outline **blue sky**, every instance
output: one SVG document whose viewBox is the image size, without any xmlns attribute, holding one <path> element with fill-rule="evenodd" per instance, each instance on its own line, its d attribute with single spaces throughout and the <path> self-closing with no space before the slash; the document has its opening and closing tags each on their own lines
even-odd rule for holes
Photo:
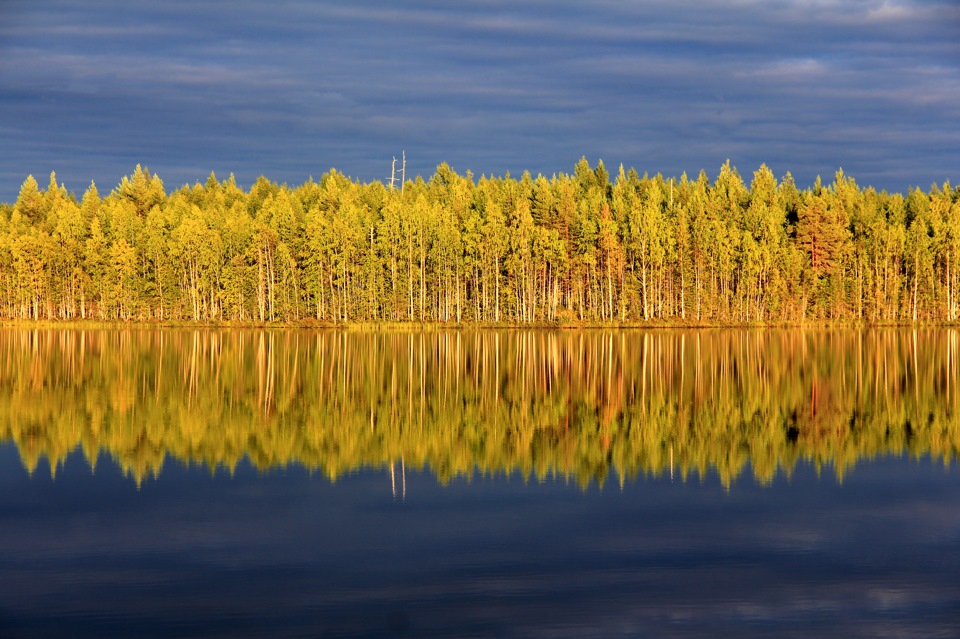
<svg viewBox="0 0 960 639">
<path fill-rule="evenodd" d="M 960 179 L 960 4 L 952 0 L 879 0 L 521 1 L 426 2 L 277 0 L 271 2 L 0 0 L 0 201 L 13 202 L 27 173 L 45 185 L 51 171 L 79 196 L 92 179 L 107 193 L 140 162 L 159 175 L 168 189 L 233 172 L 244 187 L 260 175 L 293 185 L 334 168 L 364 182 L 389 177 L 391 159 L 406 150 L 409 175 L 431 175 L 439 162 L 476 175 L 571 172 L 580 156 L 672 177 L 706 170 L 712 178 L 728 157 L 747 181 L 762 162 L 779 177 L 790 170 L 800 186 L 809 186 L 818 174 L 829 180 L 840 166 L 860 184 L 897 191 Z"/>
</svg>

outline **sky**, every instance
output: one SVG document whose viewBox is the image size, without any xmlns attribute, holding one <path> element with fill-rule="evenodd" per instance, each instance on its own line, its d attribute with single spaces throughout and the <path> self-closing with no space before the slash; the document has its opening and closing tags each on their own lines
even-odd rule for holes
<svg viewBox="0 0 960 639">
<path fill-rule="evenodd" d="M 839 167 L 861 185 L 894 191 L 960 181 L 960 3 L 955 0 L 593 0 L 466 0 L 459 2 L 365 0 L 167 1 L 0 0 L 0 201 L 13 202 L 28 173 L 46 186 L 51 171 L 78 197 L 93 180 L 104 195 L 139 163 L 162 178 L 167 190 L 231 174 L 246 188 L 260 175 L 294 186 L 334 168 L 363 183 L 390 177 L 392 158 L 407 154 L 407 177 L 432 175 L 440 162 L 473 176 L 571 173 L 579 158 L 673 178 L 705 170 L 712 180 L 728 158 L 748 183 L 763 162 L 780 178 L 789 171 L 801 187 L 810 186 L 818 174 L 830 182 Z"/>
</svg>

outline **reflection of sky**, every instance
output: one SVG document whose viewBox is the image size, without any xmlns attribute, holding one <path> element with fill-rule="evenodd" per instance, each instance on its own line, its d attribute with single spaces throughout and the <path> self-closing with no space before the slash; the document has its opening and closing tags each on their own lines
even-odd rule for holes
<svg viewBox="0 0 960 639">
<path fill-rule="evenodd" d="M 804 187 L 819 173 L 829 180 L 839 166 L 861 183 L 897 191 L 953 178 L 960 163 L 960 7 L 952 0 L 829 0 L 650 2 L 424 2 L 280 0 L 268 3 L 106 1 L 97 3 L 0 1 L 0 201 L 12 201 L 27 172 L 45 183 L 51 169 L 78 194 L 94 179 L 105 193 L 139 161 L 158 173 L 170 188 L 232 171 L 245 186 L 259 174 L 295 185 L 334 166 L 363 181 L 387 178 L 391 157 L 406 149 L 411 173 L 430 175 L 440 161 L 479 174 L 570 172 L 581 155 L 672 177 L 705 169 L 713 176 L 727 157 L 748 177 L 764 161 L 780 176 L 790 170 Z"/>
<path fill-rule="evenodd" d="M 575 485 L 477 478 L 441 488 L 431 476 L 408 474 L 406 500 L 394 500 L 386 471 L 363 472 L 333 484 L 294 468 L 261 475 L 243 466 L 233 478 L 167 465 L 159 479 L 146 481 L 139 491 L 104 458 L 93 475 L 77 455 L 52 480 L 42 469 L 28 480 L 11 445 L 5 445 L 0 458 L 0 574 L 0 636 L 56 635 L 65 629 L 89 636 L 249 635 L 378 636 L 392 632 L 414 636 L 548 636 L 552 637 L 671 636 L 863 636 L 950 633 L 960 630 L 953 604 L 960 599 L 960 476 L 933 462 L 893 461 L 859 464 L 839 488 L 831 474 L 820 478 L 806 465 L 767 489 L 744 477 L 726 492 L 714 477 L 699 481 L 644 480 L 582 491 Z"/>
</svg>

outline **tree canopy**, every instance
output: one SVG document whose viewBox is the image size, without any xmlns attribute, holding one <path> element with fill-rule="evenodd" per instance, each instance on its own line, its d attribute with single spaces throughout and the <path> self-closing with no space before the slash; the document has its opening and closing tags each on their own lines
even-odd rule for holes
<svg viewBox="0 0 960 639">
<path fill-rule="evenodd" d="M 712 182 L 702 171 L 696 179 L 641 175 L 632 169 L 609 172 L 601 161 L 593 168 L 584 157 L 570 175 L 503 177 L 460 175 L 443 163 L 426 182 L 419 177 L 395 188 L 352 180 L 335 170 L 293 188 L 261 177 L 245 192 L 233 178 L 208 180 L 167 193 L 160 177 L 139 166 L 104 198 L 92 183 L 79 200 L 52 176 L 45 190 L 29 175 L 13 205 L 0 205 L 0 319 L 76 319 L 219 322 L 468 322 L 488 324 L 658 323 L 735 324 L 830 320 L 867 322 L 956 321 L 960 312 L 960 189 L 946 184 L 899 195 L 860 187 L 840 170 L 832 183 L 799 190 L 789 173 L 778 181 L 765 165 L 754 172 L 749 185 L 727 161 Z"/>
</svg>

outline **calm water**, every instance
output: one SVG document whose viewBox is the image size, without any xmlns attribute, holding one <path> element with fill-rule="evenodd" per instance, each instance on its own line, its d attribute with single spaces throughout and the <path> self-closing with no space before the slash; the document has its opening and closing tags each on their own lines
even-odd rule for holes
<svg viewBox="0 0 960 639">
<path fill-rule="evenodd" d="M 960 446 L 956 391 L 960 335 L 946 330 L 810 331 L 368 333 L 228 331 L 0 331 L 0 637 L 72 636 L 523 637 L 714 636 L 958 636 L 960 630 L 960 475 L 953 468 Z"/>
</svg>

